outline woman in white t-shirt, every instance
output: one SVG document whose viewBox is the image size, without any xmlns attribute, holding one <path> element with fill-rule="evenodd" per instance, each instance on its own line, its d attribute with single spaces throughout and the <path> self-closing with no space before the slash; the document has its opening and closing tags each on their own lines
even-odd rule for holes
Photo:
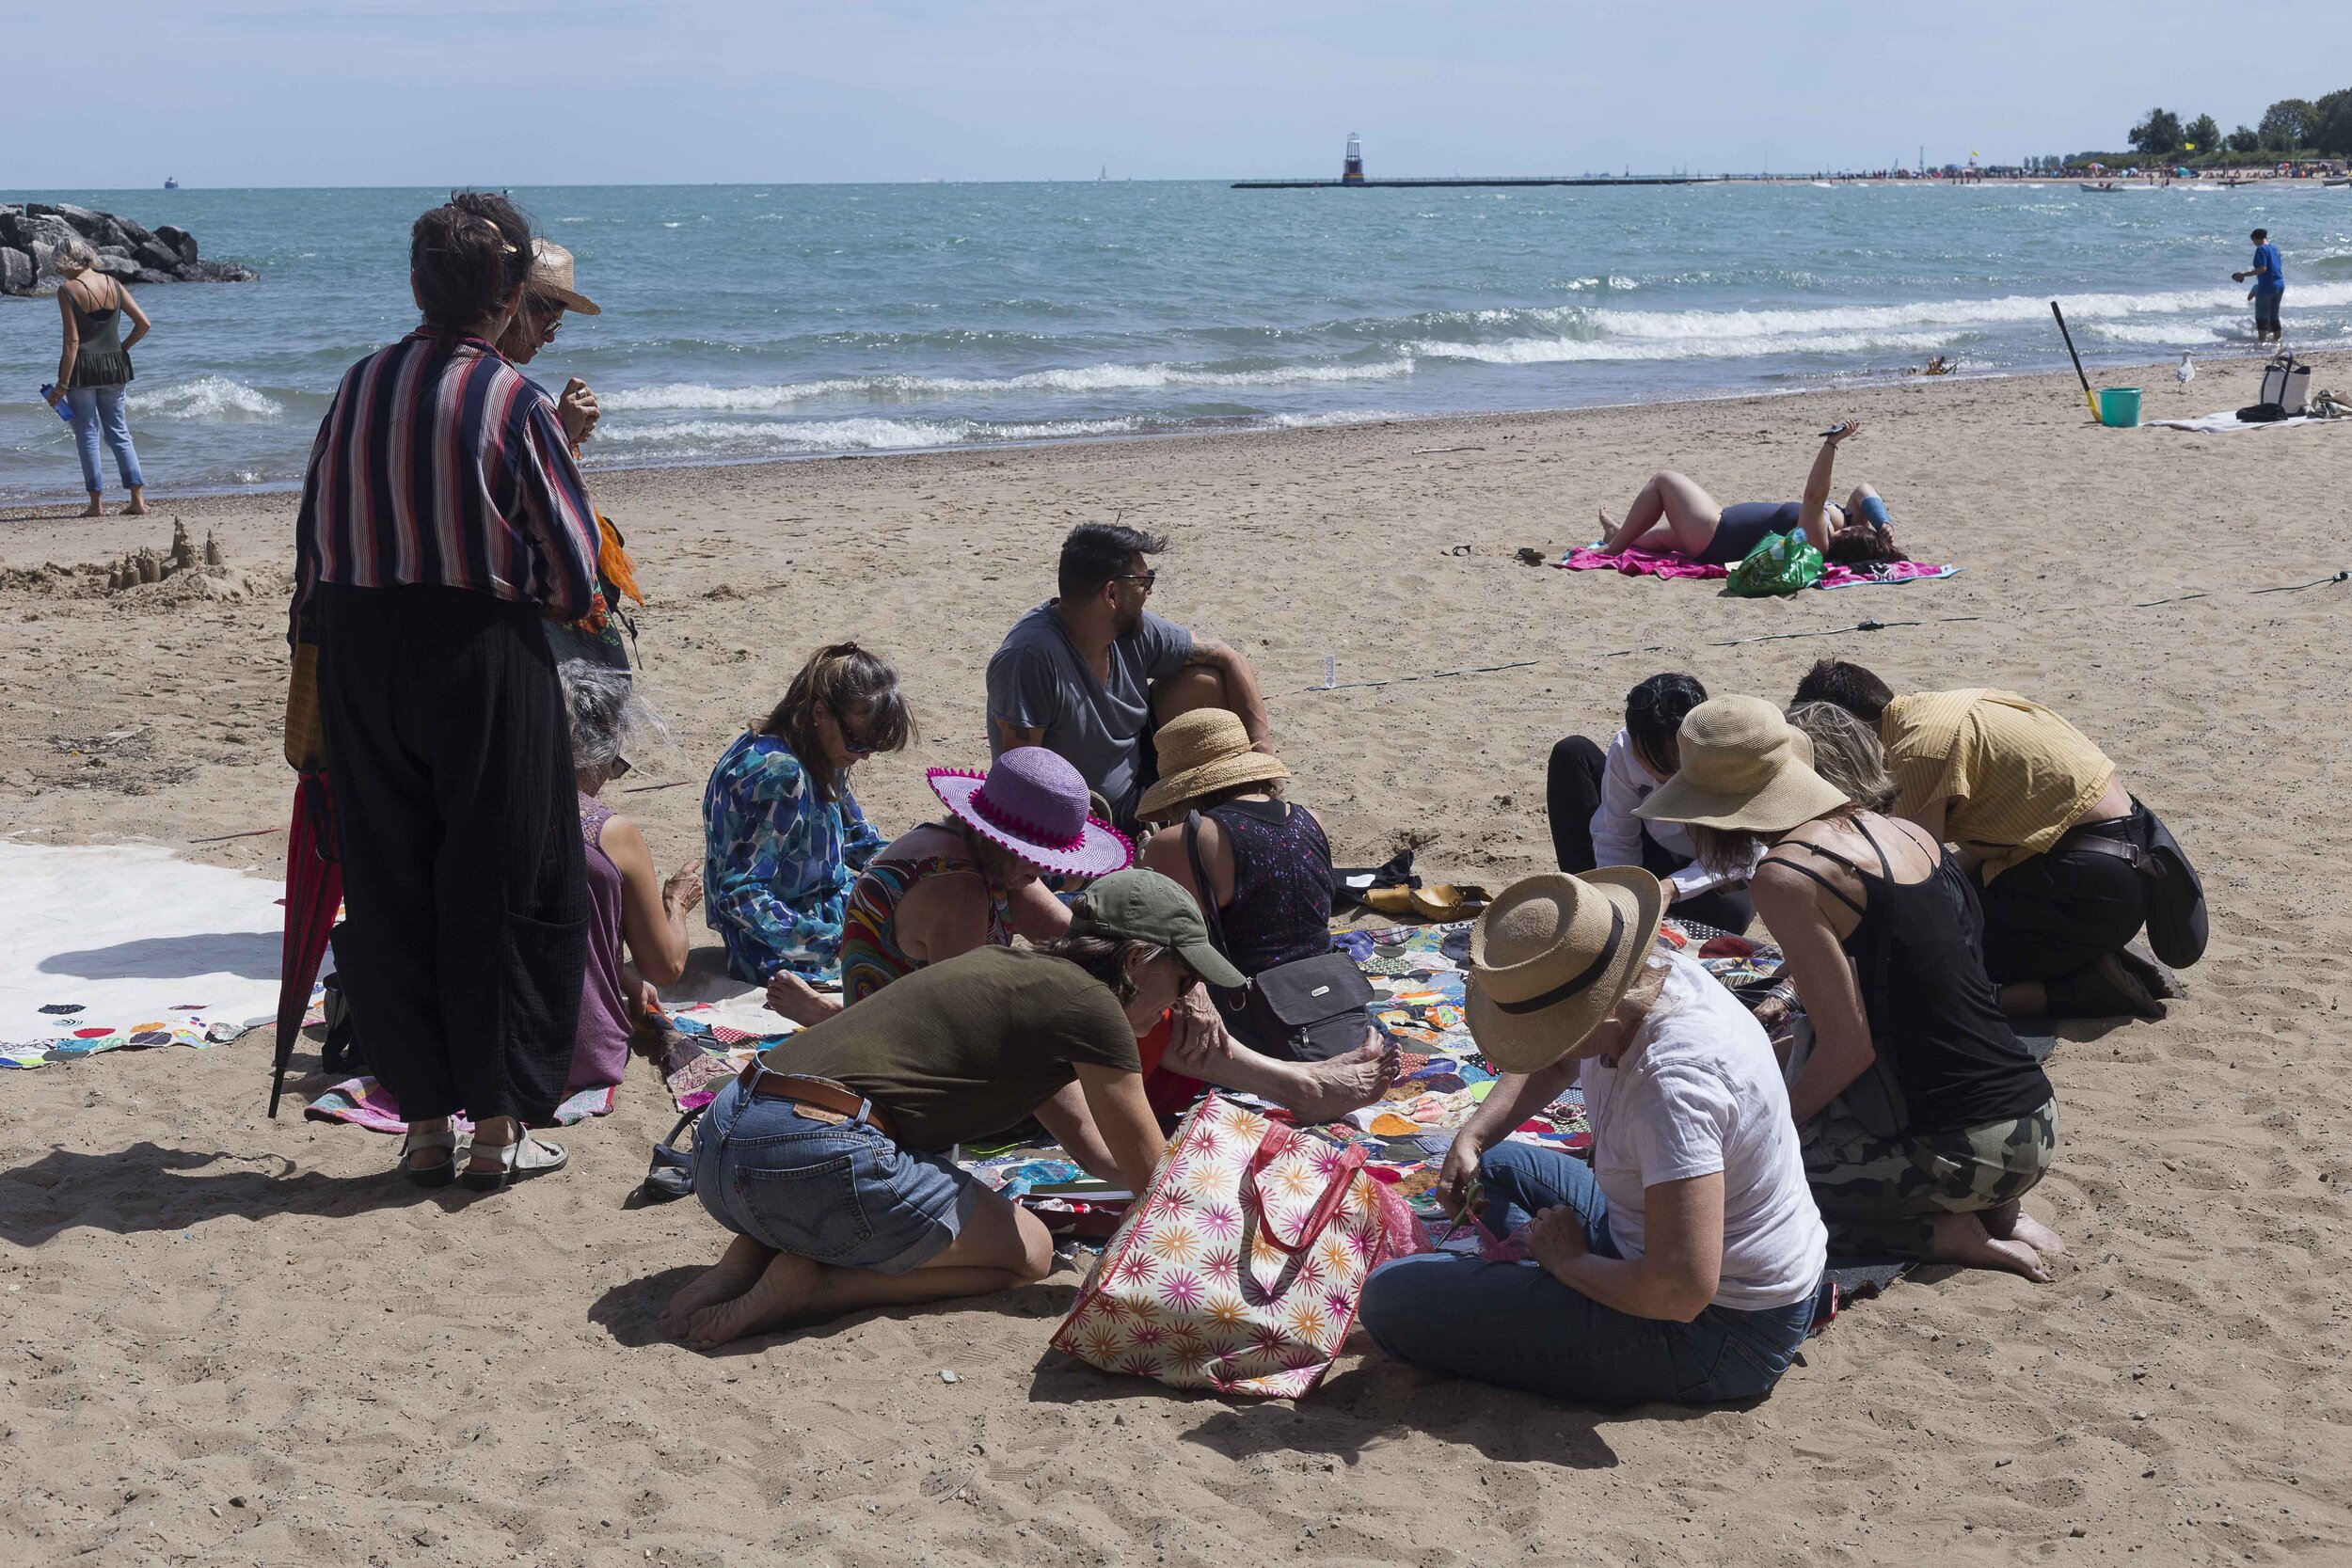
<svg viewBox="0 0 2352 1568">
<path fill-rule="evenodd" d="M 1531 1260 L 1508 1263 L 1431 1253 L 1384 1266 L 1366 1282 L 1360 1321 L 1386 1353 L 1403 1361 L 1555 1396 L 1607 1403 L 1755 1398 L 1772 1388 L 1813 1325 L 1825 1265 L 1826 1233 L 1809 1191 L 1780 1069 L 1764 1033 L 1737 1000 L 1692 959 L 1655 944 L 1663 898 L 1656 879 L 1639 868 L 1612 866 L 1581 877 L 1546 873 L 1512 885 L 1481 917 L 1472 934 L 1467 1013 L 1480 1049 L 1504 1074 L 1453 1143 L 1436 1192 L 1452 1212 L 1477 1211 L 1489 1235 L 1502 1241 L 1524 1227 Z M 1595 1138 L 1593 1165 L 1540 1145 L 1504 1141 L 1509 1132 L 1574 1081 L 1581 1082 Z"/>
</svg>

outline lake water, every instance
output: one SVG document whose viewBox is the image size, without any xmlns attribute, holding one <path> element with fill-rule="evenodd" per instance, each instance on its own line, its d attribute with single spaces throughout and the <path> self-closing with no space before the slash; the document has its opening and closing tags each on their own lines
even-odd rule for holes
<svg viewBox="0 0 2352 1568">
<path fill-rule="evenodd" d="M 1611 189 L 1236 191 L 1210 182 L 552 188 L 512 192 L 548 234 L 578 254 L 580 284 L 605 314 L 571 318 L 531 372 L 552 388 L 575 373 L 596 386 L 607 415 L 587 453 L 591 467 L 716 462 L 1486 410 L 1562 407 L 1787 389 L 1894 375 L 1944 353 L 1972 374 L 2063 366 L 2047 302 L 2059 297 L 2089 363 L 2252 351 L 2249 311 L 2228 274 L 2248 264 L 2249 229 L 2267 226 L 2286 255 L 2290 341 L 2317 350 L 2352 341 L 2352 189 L 2082 191 L 2072 181 L 2023 186 L 1740 184 Z M 191 229 L 207 256 L 249 262 L 263 281 L 140 290 L 156 331 L 136 354 L 133 423 L 150 483 L 160 493 L 295 485 L 330 390 L 350 362 L 415 324 L 405 275 L 406 226 L 439 192 L 372 189 L 24 193 Z M 0 299 L 0 502 L 71 497 L 80 486 L 68 433 L 34 394 L 55 372 L 58 316 L 49 300 Z"/>
</svg>

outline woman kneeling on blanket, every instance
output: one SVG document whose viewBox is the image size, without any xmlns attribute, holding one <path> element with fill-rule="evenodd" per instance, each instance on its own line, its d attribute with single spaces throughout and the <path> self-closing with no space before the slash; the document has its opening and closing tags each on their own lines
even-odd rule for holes
<svg viewBox="0 0 2352 1568">
<path fill-rule="evenodd" d="M 1552 1396 L 1608 1403 L 1727 1401 L 1766 1394 L 1787 1369 L 1814 1323 L 1825 1268 L 1825 1231 L 1808 1191 L 1778 1065 L 1762 1028 L 1695 960 L 1656 944 L 1663 897 L 1656 878 L 1637 867 L 1604 867 L 1582 876 L 1542 874 L 1513 885 L 1479 919 L 1472 932 L 1467 1013 L 1478 1048 L 1505 1074 L 1457 1134 L 1441 1169 L 1436 1196 L 1457 1213 L 1479 1202 L 1485 1229 L 1500 1242 L 1524 1227 L 1532 1261 L 1485 1261 L 1440 1253 L 1402 1259 L 1375 1272 L 1362 1293 L 1361 1321 L 1382 1350 L 1400 1360 Z M 1595 1141 L 1591 1166 L 1560 1150 L 1503 1139 L 1574 1082 L 1581 1084 Z"/>
<path fill-rule="evenodd" d="M 954 1146 L 1000 1132 L 1033 1114 L 1084 1169 L 1141 1194 L 1166 1148 L 1141 1086 L 1136 1040 L 1200 982 L 1238 986 L 1242 977 L 1216 953 L 1191 897 L 1159 874 L 1130 869 L 1097 881 L 1074 906 L 1069 937 L 1035 950 L 986 945 L 913 972 L 756 1058 L 713 1100 L 696 1137 L 692 1176 L 704 1208 L 736 1237 L 720 1262 L 672 1300 L 663 1322 L 704 1348 L 792 1323 L 828 1319 L 864 1307 L 910 1304 L 992 1292 L 1043 1278 L 1053 1265 L 1053 1242 L 1041 1220 L 979 1184 L 947 1157 Z M 1074 1081 L 1079 1102 L 1061 1095 Z"/>
</svg>

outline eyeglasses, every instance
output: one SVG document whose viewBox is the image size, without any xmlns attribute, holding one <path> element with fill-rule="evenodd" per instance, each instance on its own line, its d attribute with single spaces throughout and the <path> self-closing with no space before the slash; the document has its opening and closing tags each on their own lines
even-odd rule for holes
<svg viewBox="0 0 2352 1568">
<path fill-rule="evenodd" d="M 562 302 L 529 293 L 526 297 L 526 305 L 537 322 L 542 332 L 551 338 L 560 327 L 566 308 Z"/>
<path fill-rule="evenodd" d="M 1140 582 L 1147 595 L 1152 593 L 1156 580 L 1156 571 L 1140 574 L 1126 574 L 1116 577 L 1110 580 L 1123 582 Z"/>
<path fill-rule="evenodd" d="M 862 757 L 875 754 L 881 748 L 869 739 L 862 738 L 853 733 L 849 723 L 828 705 L 826 711 L 833 721 L 838 734 L 843 751 L 852 757 Z"/>
</svg>

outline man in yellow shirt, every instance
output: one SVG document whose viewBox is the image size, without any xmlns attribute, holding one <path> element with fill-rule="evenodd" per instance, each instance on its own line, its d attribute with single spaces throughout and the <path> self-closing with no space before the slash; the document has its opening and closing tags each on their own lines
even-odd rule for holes
<svg viewBox="0 0 2352 1568">
<path fill-rule="evenodd" d="M 2000 986 L 2003 1008 L 2015 1016 L 2162 1018 L 2169 988 L 2160 970 L 2123 950 L 2149 918 L 2150 882 L 2143 871 L 2153 820 L 2131 795 L 2106 753 L 2059 716 L 2018 694 L 1984 688 L 1897 696 L 1876 674 L 1857 665 L 1824 659 L 1804 677 L 1795 700 L 1833 702 L 1877 726 L 1899 793 L 1894 811 L 1951 843 L 1979 885 L 1984 918 L 1983 948 L 1987 973 Z"/>
</svg>

